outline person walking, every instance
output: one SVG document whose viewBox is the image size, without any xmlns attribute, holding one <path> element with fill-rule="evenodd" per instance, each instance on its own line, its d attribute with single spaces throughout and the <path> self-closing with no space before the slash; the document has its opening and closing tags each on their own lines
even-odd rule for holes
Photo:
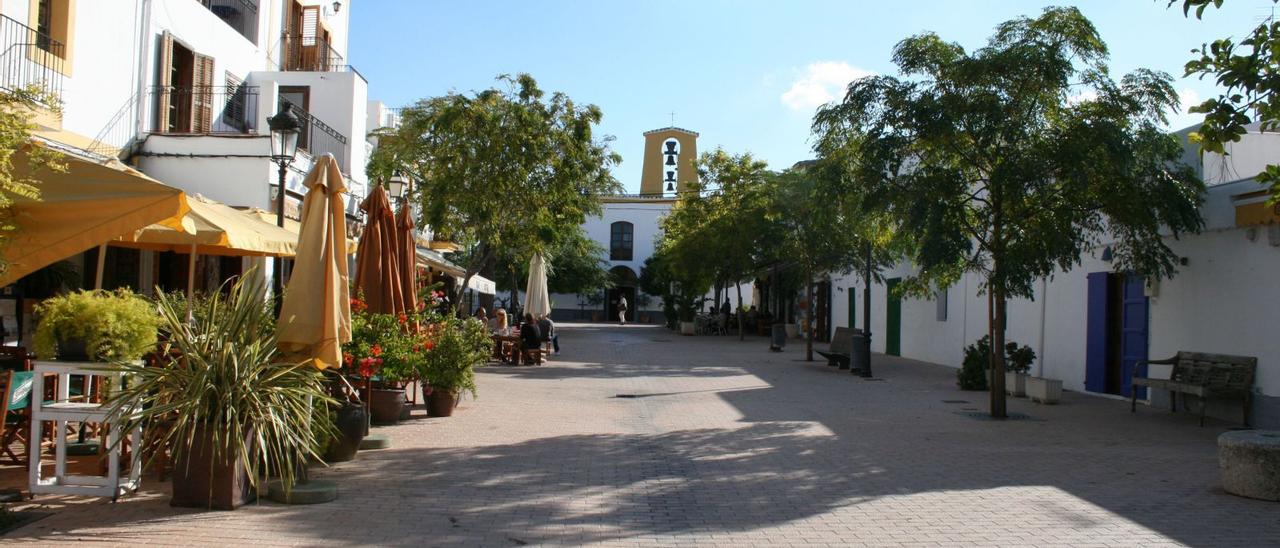
<svg viewBox="0 0 1280 548">
<path fill-rule="evenodd" d="M 624 296 L 620 296 L 617 307 L 620 321 L 620 325 L 626 325 L 626 316 L 628 303 Z"/>
</svg>

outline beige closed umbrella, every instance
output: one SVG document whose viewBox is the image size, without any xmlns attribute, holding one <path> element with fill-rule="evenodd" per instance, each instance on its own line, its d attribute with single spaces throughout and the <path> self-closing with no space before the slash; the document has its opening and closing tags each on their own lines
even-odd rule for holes
<svg viewBox="0 0 1280 548">
<path fill-rule="evenodd" d="M 530 263 L 529 274 L 527 282 L 524 310 L 526 314 L 532 314 L 535 318 L 544 315 L 549 316 L 551 312 L 547 280 L 547 273 L 546 262 L 541 254 L 535 254 Z"/>
<path fill-rule="evenodd" d="M 292 274 L 284 295 L 277 330 L 278 346 L 287 358 L 302 361 L 310 358 L 319 369 L 341 366 L 341 344 L 351 341 L 350 318 L 349 278 L 346 255 L 346 225 L 343 195 L 347 188 L 333 156 L 326 154 L 318 159 L 303 183 L 308 190 L 302 205 L 300 234 Z"/>
<path fill-rule="evenodd" d="M 401 274 L 398 268 L 396 245 L 396 223 L 387 194 L 381 186 L 375 185 L 360 207 L 366 214 L 364 230 L 360 238 L 356 263 L 355 284 L 372 313 L 394 314 L 405 310 L 403 302 L 404 293 L 401 287 Z"/>
<path fill-rule="evenodd" d="M 415 224 L 407 201 L 401 207 L 395 218 L 396 224 L 396 254 L 399 283 L 402 294 L 403 312 L 413 312 L 418 301 L 416 272 L 417 254 L 417 247 L 414 235 Z"/>
</svg>

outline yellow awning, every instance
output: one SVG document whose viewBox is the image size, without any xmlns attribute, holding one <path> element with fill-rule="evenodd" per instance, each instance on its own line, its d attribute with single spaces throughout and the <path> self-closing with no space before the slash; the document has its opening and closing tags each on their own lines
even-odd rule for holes
<svg viewBox="0 0 1280 548">
<path fill-rule="evenodd" d="M 45 169 L 32 173 L 25 153 L 20 151 L 13 156 L 14 174 L 19 177 L 31 177 L 39 181 L 40 199 L 15 198 L 13 209 L 16 223 L 21 227 L 9 246 L 2 251 L 9 268 L 0 278 L 0 286 L 7 285 L 40 268 L 108 242 L 119 236 L 156 223 L 178 230 L 192 230 L 191 224 L 182 222 L 190 206 L 181 190 L 163 184 L 116 161 L 101 163 L 64 154 L 62 160 L 68 169 L 63 173 Z"/>
<path fill-rule="evenodd" d="M 250 208 L 244 213 L 255 217 L 271 225 L 276 225 L 277 221 L 277 214 L 258 208 Z M 296 241 L 300 231 L 301 223 L 295 220 L 286 217 L 283 228 L 293 234 Z M 359 242 L 351 238 L 347 238 L 347 254 L 356 254 Z"/>
<path fill-rule="evenodd" d="M 188 203 L 191 209 L 187 217 L 194 225 L 194 233 L 182 232 L 157 223 L 120 238 L 112 244 L 128 247 L 184 253 L 189 253 L 191 246 L 195 245 L 197 254 L 208 255 L 241 256 L 295 256 L 298 238 L 297 234 L 269 223 L 250 211 L 239 210 L 218 202 L 199 196 L 188 196 Z"/>
</svg>

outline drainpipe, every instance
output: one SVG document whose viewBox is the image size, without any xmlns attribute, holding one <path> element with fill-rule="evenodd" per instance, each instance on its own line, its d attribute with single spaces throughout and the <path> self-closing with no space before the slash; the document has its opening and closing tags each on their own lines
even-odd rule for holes
<svg viewBox="0 0 1280 548">
<path fill-rule="evenodd" d="M 1045 348 L 1046 340 L 1047 295 L 1047 277 L 1042 277 L 1041 284 L 1041 301 L 1040 330 L 1038 347 L 1040 350 L 1038 372 L 1038 377 L 1043 377 L 1046 352 Z"/>
<path fill-rule="evenodd" d="M 147 69 L 148 65 L 147 60 L 149 51 L 151 22 L 151 12 L 152 4 L 151 0 L 140 0 L 140 9 L 141 13 L 137 40 L 137 67 L 133 72 L 136 79 L 135 93 L 134 118 L 135 138 L 144 133 L 144 119 L 145 105 L 147 98 L 146 93 Z"/>
</svg>

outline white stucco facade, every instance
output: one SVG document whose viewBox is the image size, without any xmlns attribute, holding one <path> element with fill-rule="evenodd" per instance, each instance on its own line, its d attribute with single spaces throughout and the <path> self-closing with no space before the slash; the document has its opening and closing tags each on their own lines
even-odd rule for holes
<svg viewBox="0 0 1280 548">
<path fill-rule="evenodd" d="M 1165 241 L 1185 262 L 1177 276 L 1149 287 L 1148 356 L 1152 359 L 1171 357 L 1180 350 L 1253 356 L 1258 358 L 1254 412 L 1257 426 L 1280 427 L 1280 338 L 1274 334 L 1280 315 L 1275 306 L 1280 300 L 1276 277 L 1280 269 L 1280 225 L 1237 226 L 1236 205 L 1264 188 L 1251 178 L 1280 153 L 1278 136 L 1251 134 L 1234 147 L 1232 157 L 1206 156 L 1204 172 L 1245 174 L 1246 179 L 1223 183 L 1206 174 L 1210 187 L 1201 210 L 1206 226 L 1202 233 Z M 1113 272 L 1113 265 L 1100 259 L 1105 240 L 1093 253 L 1082 257 L 1079 265 L 1067 272 L 1058 272 L 1036 285 L 1034 299 L 1012 299 L 1008 305 L 1007 339 L 1031 346 L 1038 355 L 1031 374 L 1061 380 L 1067 390 L 1086 391 L 1087 313 L 1088 273 Z M 971 273 L 945 292 L 947 315 L 941 320 L 936 299 L 901 299 L 900 354 L 905 357 L 960 367 L 963 347 L 987 333 L 987 296 L 979 292 L 982 277 Z M 854 274 L 833 276 L 833 325 L 849 326 L 848 291 L 856 291 L 856 327 L 864 327 L 861 277 Z M 886 351 L 887 292 L 884 284 L 872 284 L 872 351 Z M 1238 404 L 1211 406 L 1211 414 L 1239 422 L 1241 409 Z M 901 264 L 883 272 L 885 278 L 905 278 L 915 273 L 909 264 Z M 1152 404 L 1167 405 L 1167 397 L 1162 393 L 1150 394 Z M 1167 367 L 1152 374 L 1167 376 Z"/>
</svg>

